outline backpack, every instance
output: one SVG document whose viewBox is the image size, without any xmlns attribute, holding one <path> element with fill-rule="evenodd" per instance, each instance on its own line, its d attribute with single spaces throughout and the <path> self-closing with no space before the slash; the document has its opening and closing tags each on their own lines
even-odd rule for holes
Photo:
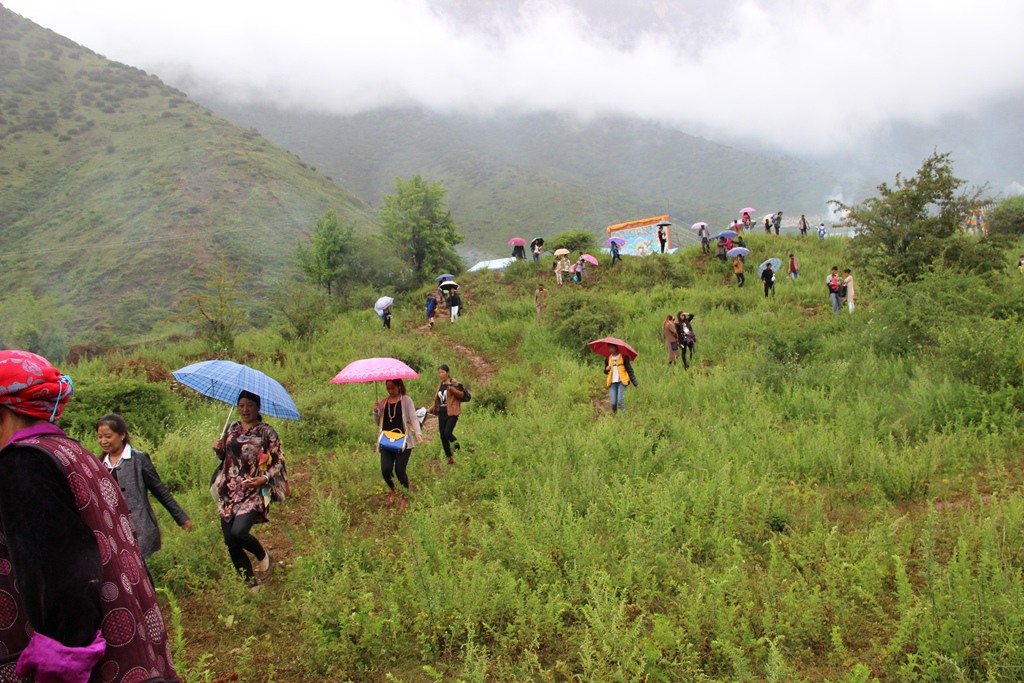
<svg viewBox="0 0 1024 683">
<path fill-rule="evenodd" d="M 465 385 L 461 384 L 460 383 L 459 387 L 463 392 L 463 397 L 459 400 L 463 403 L 471 401 L 471 395 L 468 389 Z"/>
</svg>

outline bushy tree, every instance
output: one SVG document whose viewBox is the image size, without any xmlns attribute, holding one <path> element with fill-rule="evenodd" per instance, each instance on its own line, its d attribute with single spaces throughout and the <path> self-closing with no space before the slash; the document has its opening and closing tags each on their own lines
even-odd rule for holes
<svg viewBox="0 0 1024 683">
<path fill-rule="evenodd" d="M 322 217 L 318 218 L 308 245 L 300 240 L 296 252 L 299 268 L 309 281 L 326 290 L 327 294 L 342 293 L 347 282 L 352 279 L 356 261 L 353 257 L 356 247 L 354 231 L 354 223 L 344 223 L 334 210 L 330 210 Z"/>
<path fill-rule="evenodd" d="M 396 178 L 395 194 L 382 197 L 384 202 L 379 215 L 383 235 L 393 250 L 409 263 L 417 278 L 427 280 L 442 272 L 459 272 L 462 266 L 460 258 L 453 248 L 463 240 L 459 234 L 444 199 L 447 192 L 440 181 L 431 185 L 418 175 L 407 181 Z"/>
<path fill-rule="evenodd" d="M 233 349 L 235 336 L 247 319 L 246 312 L 237 302 L 241 294 L 239 286 L 242 278 L 234 273 L 226 261 L 222 259 L 215 272 L 204 287 L 186 297 L 181 304 L 179 314 L 175 317 L 190 324 L 202 338 L 206 340 L 213 348 L 220 350 Z"/>
<path fill-rule="evenodd" d="M 331 304 L 328 293 L 302 282 L 287 282 L 279 286 L 272 299 L 276 315 L 282 323 L 282 336 L 287 340 L 296 340 L 308 344 L 322 331 L 326 328 L 332 317 Z"/>
<path fill-rule="evenodd" d="M 987 230 L 990 235 L 1017 235 L 1024 234 L 1024 195 L 1017 195 L 1001 201 L 989 214 L 987 218 Z"/>
<path fill-rule="evenodd" d="M 596 248 L 596 243 L 595 236 L 591 233 L 585 230 L 571 230 L 559 234 L 545 242 L 545 247 L 550 248 L 552 251 L 559 248 L 564 248 L 575 254 L 592 251 Z"/>
<path fill-rule="evenodd" d="M 851 255 L 855 262 L 882 277 L 894 280 L 915 281 L 938 262 L 949 246 L 948 240 L 959 237 L 958 228 L 964 217 L 979 204 L 981 189 L 963 190 L 964 181 L 954 176 L 949 153 L 933 153 L 912 178 L 904 178 L 898 174 L 893 185 L 883 183 L 877 187 L 878 195 L 852 207 L 837 201 L 832 202 L 847 215 L 842 226 L 855 228 L 857 232 L 851 243 Z"/>
</svg>

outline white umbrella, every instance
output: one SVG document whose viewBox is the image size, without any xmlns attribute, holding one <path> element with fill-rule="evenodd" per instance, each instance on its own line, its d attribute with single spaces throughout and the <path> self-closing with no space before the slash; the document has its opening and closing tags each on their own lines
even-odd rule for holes
<svg viewBox="0 0 1024 683">
<path fill-rule="evenodd" d="M 383 296 L 378 299 L 374 305 L 374 310 L 380 313 L 384 311 L 387 307 L 393 304 L 394 300 L 392 297 L 387 296 Z"/>
</svg>

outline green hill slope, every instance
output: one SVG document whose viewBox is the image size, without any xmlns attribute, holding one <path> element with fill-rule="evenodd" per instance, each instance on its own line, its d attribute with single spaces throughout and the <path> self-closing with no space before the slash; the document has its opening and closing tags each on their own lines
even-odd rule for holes
<svg viewBox="0 0 1024 683">
<path fill-rule="evenodd" d="M 366 228 L 373 219 L 369 205 L 293 155 L 272 145 L 256 133 L 229 123 L 144 72 L 105 59 L 0 7 L 0 218 L 4 247 L 0 257 L 0 290 L 8 296 L 25 286 L 35 295 L 51 293 L 74 307 L 72 329 L 84 331 L 109 321 L 142 329 L 165 315 L 191 286 L 207 277 L 221 257 L 236 265 L 254 299 L 291 269 L 295 238 L 330 207 Z M 116 318 L 118 311 L 132 311 L 131 319 Z"/>
<path fill-rule="evenodd" d="M 425 326 L 421 297 L 398 297 L 390 331 L 367 309 L 342 313 L 309 345 L 292 345 L 271 329 L 247 332 L 237 358 L 281 380 L 299 406 L 301 421 L 268 419 L 282 437 L 293 494 L 253 531 L 273 553 L 276 570 L 255 596 L 233 576 L 208 485 L 215 458 L 207 445 L 223 427 L 226 407 L 173 384 L 169 373 L 204 352 L 197 340 L 112 354 L 68 369 L 78 389 L 60 424 L 95 446 L 94 420 L 109 409 L 121 411 L 196 528 L 182 533 L 159 508 L 165 544 L 148 565 L 168 607 L 176 666 L 188 681 L 306 682 L 567 681 L 1010 681 L 1024 665 L 1024 581 L 1021 576 L 1024 523 L 1024 472 L 1020 465 L 1024 370 L 1020 360 L 1024 280 L 1017 271 L 980 276 L 949 271 L 886 290 L 857 270 L 857 310 L 832 315 L 823 278 L 833 264 L 848 267 L 847 240 L 767 236 L 751 234 L 748 286 L 737 288 L 730 265 L 689 250 L 590 268 L 587 287 L 553 285 L 549 259 L 460 277 L 466 312 L 457 323 Z M 434 417 L 410 459 L 411 505 L 389 506 L 369 408 L 383 388 L 327 382 L 353 359 L 378 356 L 401 358 L 421 374 L 405 384 L 416 406 L 432 404 L 440 362 L 472 390 L 455 429 L 462 446 L 451 467 L 443 456 Z M 583 343 L 606 334 L 626 339 L 639 351 L 624 414 L 610 415 L 603 363 Z M 661 323 L 679 309 L 695 313 L 696 351 L 691 368 L 667 365 Z M 792 252 L 803 261 L 800 280 L 778 279 L 776 296 L 766 299 L 754 273 L 761 259 Z M 533 292 L 541 281 L 551 290 L 542 322 L 536 321 Z"/>
<path fill-rule="evenodd" d="M 466 240 L 464 250 L 471 255 L 505 255 L 508 236 L 550 235 L 569 229 L 603 230 L 606 225 L 641 217 L 667 213 L 685 227 L 702 219 L 716 225 L 731 221 L 742 207 L 753 206 L 766 212 L 780 210 L 793 217 L 821 214 L 836 182 L 833 172 L 801 161 L 749 153 L 652 124 L 623 119 L 604 119 L 581 125 L 555 115 L 509 116 L 486 120 L 465 116 L 445 116 L 417 110 L 384 110 L 345 117 L 276 110 L 273 106 L 239 105 L 209 100 L 205 103 L 231 120 L 252 127 L 339 179 L 371 203 L 393 190 L 394 178 L 420 174 L 431 179 L 443 179 L 449 191 L 449 204 Z"/>
</svg>

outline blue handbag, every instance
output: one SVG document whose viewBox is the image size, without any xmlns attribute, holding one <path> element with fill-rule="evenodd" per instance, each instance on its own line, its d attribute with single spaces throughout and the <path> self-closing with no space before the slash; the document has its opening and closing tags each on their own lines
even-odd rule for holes
<svg viewBox="0 0 1024 683">
<path fill-rule="evenodd" d="M 395 454 L 403 452 L 406 448 L 406 434 L 399 430 L 383 430 L 378 439 L 379 450 Z"/>
</svg>

